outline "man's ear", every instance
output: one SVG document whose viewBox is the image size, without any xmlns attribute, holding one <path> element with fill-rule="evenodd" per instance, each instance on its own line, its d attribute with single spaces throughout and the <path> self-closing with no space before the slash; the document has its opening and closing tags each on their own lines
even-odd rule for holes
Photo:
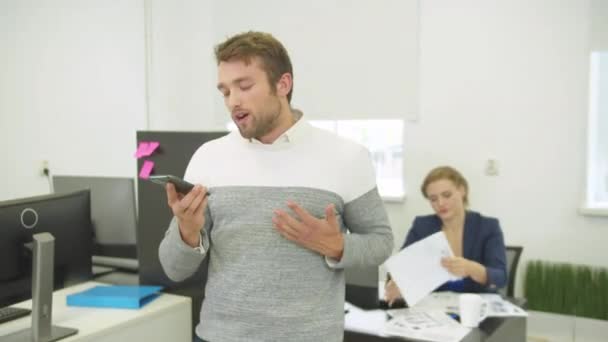
<svg viewBox="0 0 608 342">
<path fill-rule="evenodd" d="M 292 76 L 290 73 L 284 73 L 279 79 L 276 85 L 277 93 L 277 95 L 286 97 L 288 95 L 292 88 L 293 83 Z"/>
</svg>

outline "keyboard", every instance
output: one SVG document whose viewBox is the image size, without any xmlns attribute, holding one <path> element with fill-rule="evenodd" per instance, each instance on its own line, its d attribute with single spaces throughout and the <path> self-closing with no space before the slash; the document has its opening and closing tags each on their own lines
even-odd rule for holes
<svg viewBox="0 0 608 342">
<path fill-rule="evenodd" d="M 12 307 L 3 307 L 1 308 L 0 309 L 0 323 L 1 323 L 13 320 L 22 317 L 29 315 L 31 312 L 31 310 L 22 308 Z"/>
</svg>

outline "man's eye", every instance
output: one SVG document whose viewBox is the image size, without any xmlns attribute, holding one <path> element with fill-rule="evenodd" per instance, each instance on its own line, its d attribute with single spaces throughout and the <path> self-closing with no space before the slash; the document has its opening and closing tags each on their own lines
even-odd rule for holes
<svg viewBox="0 0 608 342">
<path fill-rule="evenodd" d="M 240 89 L 244 91 L 251 89 L 253 85 L 251 84 L 247 84 L 249 85 L 244 85 L 240 86 Z"/>
</svg>

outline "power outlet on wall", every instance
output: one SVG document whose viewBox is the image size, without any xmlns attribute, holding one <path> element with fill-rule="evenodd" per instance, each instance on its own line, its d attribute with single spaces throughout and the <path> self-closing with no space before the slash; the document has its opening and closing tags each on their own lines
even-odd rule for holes
<svg viewBox="0 0 608 342">
<path fill-rule="evenodd" d="M 48 177 L 50 173 L 50 169 L 49 162 L 48 160 L 43 160 L 41 164 L 41 170 L 40 168 L 41 174 L 42 176 L 46 176 Z"/>
<path fill-rule="evenodd" d="M 497 176 L 499 173 L 499 168 L 498 161 L 495 159 L 491 158 L 486 161 L 485 170 L 485 174 L 489 176 Z"/>
</svg>

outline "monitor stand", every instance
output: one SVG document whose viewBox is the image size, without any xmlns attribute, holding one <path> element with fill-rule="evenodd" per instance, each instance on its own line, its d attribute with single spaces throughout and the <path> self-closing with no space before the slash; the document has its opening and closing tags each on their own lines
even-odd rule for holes
<svg viewBox="0 0 608 342">
<path fill-rule="evenodd" d="M 78 333 L 77 329 L 55 326 L 51 326 L 52 318 L 52 298 L 54 279 L 54 237 L 48 233 L 40 233 L 33 235 L 33 254 L 32 289 L 32 324 L 30 328 L 19 331 L 1 338 L 2 342 L 49 342 L 58 340 Z"/>
</svg>

